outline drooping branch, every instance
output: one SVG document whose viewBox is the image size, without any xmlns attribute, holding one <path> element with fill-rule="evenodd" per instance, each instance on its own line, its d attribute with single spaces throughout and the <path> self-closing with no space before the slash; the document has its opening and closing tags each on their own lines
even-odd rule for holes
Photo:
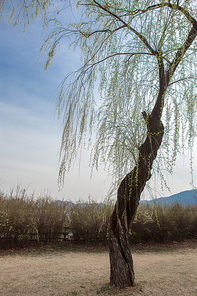
<svg viewBox="0 0 197 296">
<path fill-rule="evenodd" d="M 82 27 L 77 26 L 78 32 L 82 34 L 81 39 L 83 41 L 83 45 L 87 53 L 85 62 L 75 77 L 76 78 L 73 84 L 73 88 L 70 94 L 76 93 L 74 85 L 78 87 L 80 95 L 85 94 L 85 90 L 89 89 L 84 84 L 91 79 L 88 79 L 95 75 L 96 67 L 121 55 L 126 57 L 121 59 L 117 58 L 117 63 L 123 65 L 124 71 L 122 78 L 126 74 L 129 80 L 130 70 L 132 68 L 127 68 L 127 64 L 131 64 L 135 58 L 130 58 L 137 54 L 140 55 L 155 56 L 158 63 L 159 79 L 158 79 L 156 67 L 155 68 L 155 81 L 159 80 L 159 85 L 154 90 L 153 96 L 151 100 L 151 104 L 156 99 L 155 107 L 152 112 L 152 117 L 157 115 L 158 120 L 161 117 L 165 92 L 170 83 L 172 70 L 172 64 L 174 64 L 174 72 L 178 64 L 180 58 L 174 59 L 175 63 L 168 60 L 171 58 L 166 58 L 162 51 L 164 46 L 164 50 L 167 54 L 172 49 L 174 52 L 174 47 L 169 49 L 168 45 L 162 44 L 163 35 L 168 34 L 167 29 L 168 29 L 166 21 L 165 24 L 166 28 L 159 31 L 163 33 L 160 39 L 161 48 L 154 52 L 153 41 L 147 36 L 145 32 L 143 37 L 139 28 L 137 27 L 132 28 L 133 23 L 131 22 L 127 23 L 127 18 L 117 14 L 118 9 L 113 9 L 110 4 L 107 6 L 106 1 L 93 0 L 88 2 L 90 7 L 94 5 L 93 13 L 96 14 L 96 7 L 101 15 L 101 19 L 107 18 L 107 21 L 100 23 L 101 25 L 97 26 L 95 22 L 89 24 L 89 29 L 86 28 L 87 20 L 80 26 Z M 130 36 L 128 42 L 122 39 L 117 48 L 114 45 L 110 47 L 105 44 L 116 42 L 116 38 L 122 37 L 115 34 L 114 40 L 112 35 L 121 29 L 125 29 L 125 36 L 128 36 L 129 30 L 133 32 Z M 74 110 L 73 115 L 76 109 L 79 114 L 83 109 L 83 100 L 81 104 L 78 95 L 72 96 L 72 98 L 75 103 L 72 104 Z M 132 95 L 135 96 L 135 91 L 134 87 L 129 86 L 127 93 L 132 89 Z M 182 50 L 182 46 L 177 52 L 176 57 L 179 57 Z M 109 79 L 105 86 L 104 81 L 103 83 L 104 87 L 106 87 L 107 83 L 112 85 L 113 81 Z M 156 30 L 156 20 L 151 24 Z M 131 81 L 133 78 L 137 82 L 137 78 L 132 74 Z M 136 76 L 140 73 L 135 70 Z M 168 10 L 176 9 L 173 7 L 172 9 L 170 6 Z M 159 89 L 158 93 L 156 95 L 156 89 Z M 139 37 L 138 41 L 134 34 Z M 166 7 L 167 7 L 170 2 L 166 3 Z M 73 137 L 77 143 L 76 138 L 73 135 Z M 165 43 L 169 42 L 166 38 Z M 138 48 L 141 52 L 137 53 Z M 89 105 L 85 102 L 84 106 Z M 146 63 L 146 57 L 143 62 Z M 93 37 L 93 43 L 91 38 L 88 37 Z M 173 21 L 171 17 L 169 21 Z M 188 23 L 186 19 L 184 23 Z M 190 43 L 192 39 L 188 39 Z M 139 95 L 143 95 L 142 91 Z M 69 129 L 69 137 L 71 133 Z M 145 91 L 143 96 L 146 96 Z M 106 6 L 103 5 L 105 1 Z M 111 66 L 109 61 L 108 65 Z M 118 80 L 114 79 L 117 83 Z M 124 63 L 120 63 L 124 60 Z M 152 63 L 155 65 L 155 61 Z M 76 119 L 79 116 L 75 116 Z M 162 7 L 157 7 L 157 9 Z M 106 73 L 107 78 L 108 73 Z"/>
</svg>

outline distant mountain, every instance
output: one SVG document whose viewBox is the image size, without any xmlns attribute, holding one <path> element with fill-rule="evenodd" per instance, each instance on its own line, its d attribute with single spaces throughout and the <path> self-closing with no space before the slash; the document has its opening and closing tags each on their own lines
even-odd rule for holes
<svg viewBox="0 0 197 296">
<path fill-rule="evenodd" d="M 167 197 L 163 197 L 152 200 L 143 200 L 139 202 L 142 203 L 147 203 L 151 204 L 155 202 L 158 204 L 169 204 L 169 205 L 174 203 L 177 202 L 183 205 L 197 205 L 197 189 L 193 190 L 190 190 L 181 192 Z M 75 203 L 68 201 L 62 201 L 67 204 L 68 209 L 72 208 L 75 204 Z M 63 202 L 60 200 L 56 200 L 55 202 L 59 204 Z M 78 205 L 84 206 L 86 203 L 80 203 Z M 98 205 L 103 205 L 102 203 L 98 203 Z"/>
<path fill-rule="evenodd" d="M 164 197 L 158 198 L 154 200 L 146 200 L 142 201 L 142 203 L 146 203 L 146 202 L 150 203 L 154 203 L 155 202 L 158 204 L 164 204 L 164 203 L 168 204 L 172 204 L 176 202 L 177 202 L 184 205 L 197 205 L 197 189 L 193 190 L 184 191 L 173 195 L 172 195 L 168 197 Z"/>
<path fill-rule="evenodd" d="M 69 201 L 65 201 L 58 200 L 54 201 L 59 204 L 63 203 L 62 202 L 67 204 L 67 208 L 69 209 L 73 207 L 75 204 L 75 203 Z"/>
<path fill-rule="evenodd" d="M 74 206 L 77 205 L 82 207 L 90 203 L 87 202 L 86 204 L 86 202 L 80 203 L 79 202 L 75 203 L 74 203 L 70 201 L 65 201 L 57 200 L 54 202 L 59 204 L 63 203 L 61 202 L 66 203 L 68 209 L 70 209 Z M 101 203 L 95 203 L 98 205 L 102 206 L 105 204 Z"/>
</svg>

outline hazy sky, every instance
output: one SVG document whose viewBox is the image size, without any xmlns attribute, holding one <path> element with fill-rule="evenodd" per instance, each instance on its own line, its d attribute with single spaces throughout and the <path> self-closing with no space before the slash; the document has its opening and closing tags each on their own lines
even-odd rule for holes
<svg viewBox="0 0 197 296">
<path fill-rule="evenodd" d="M 77 200 L 81 197 L 85 199 L 90 195 L 100 201 L 105 195 L 109 187 L 110 180 L 102 169 L 95 173 L 91 181 L 90 174 L 88 152 L 82 153 L 82 160 L 80 172 L 77 161 L 71 172 L 65 176 L 65 185 L 62 191 L 58 192 L 57 182 L 58 174 L 59 151 L 61 140 L 61 121 L 57 121 L 57 116 L 55 108 L 55 103 L 57 96 L 57 87 L 67 73 L 76 69 L 79 65 L 79 52 L 68 51 L 65 44 L 60 48 L 46 73 L 42 70 L 45 60 L 44 56 L 39 62 L 39 49 L 43 42 L 42 31 L 39 21 L 35 22 L 31 27 L 28 27 L 25 34 L 19 33 L 17 28 L 9 28 L 3 20 L 0 24 L 0 182 L 1 188 L 5 191 L 15 188 L 19 183 L 31 193 L 35 190 L 37 196 L 45 191 L 50 192 L 53 198 Z M 189 163 L 187 157 L 178 160 L 174 175 L 168 179 L 172 194 L 182 191 L 190 189 L 190 184 Z M 194 163 L 194 178 L 197 178 L 197 146 L 196 144 Z M 160 194 L 170 196 L 169 192 L 165 191 Z M 160 192 L 159 184 L 157 190 Z"/>
</svg>

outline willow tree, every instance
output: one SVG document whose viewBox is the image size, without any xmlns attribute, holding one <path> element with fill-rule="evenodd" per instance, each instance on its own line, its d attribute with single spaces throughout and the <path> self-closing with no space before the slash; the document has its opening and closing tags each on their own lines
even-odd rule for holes
<svg viewBox="0 0 197 296">
<path fill-rule="evenodd" d="M 151 176 L 154 161 L 155 171 L 159 173 L 159 168 L 164 165 L 171 172 L 178 153 L 189 147 L 191 151 L 196 133 L 196 59 L 197 11 L 195 1 L 185 0 L 176 1 L 150 0 L 139 1 L 135 0 L 80 0 L 76 2 L 73 0 L 71 6 L 79 9 L 74 23 L 68 24 L 58 21 L 58 16 L 64 14 L 64 10 L 58 11 L 55 18 L 49 20 L 46 15 L 46 22 L 54 22 L 54 27 L 41 49 L 48 49 L 48 58 L 45 65 L 46 70 L 54 55 L 57 47 L 64 38 L 70 38 L 72 47 L 81 47 L 82 67 L 74 73 L 67 75 L 61 85 L 58 106 L 58 112 L 63 114 L 64 126 L 61 145 L 59 179 L 60 186 L 64 183 L 65 172 L 69 171 L 72 163 L 76 158 L 80 150 L 96 130 L 96 139 L 93 146 L 91 162 L 93 167 L 98 168 L 100 164 L 109 165 L 109 171 L 119 184 L 117 190 L 117 201 L 110 221 L 109 240 L 111 273 L 110 278 L 111 284 L 119 287 L 132 286 L 134 282 L 134 273 L 132 257 L 128 241 L 128 232 L 135 215 L 143 189 Z M 95 87 L 99 83 L 99 98 L 95 96 Z"/>
</svg>

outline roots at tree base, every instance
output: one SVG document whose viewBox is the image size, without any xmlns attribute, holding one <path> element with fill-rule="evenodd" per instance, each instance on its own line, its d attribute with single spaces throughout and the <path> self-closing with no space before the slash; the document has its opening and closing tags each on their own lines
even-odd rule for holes
<svg viewBox="0 0 197 296">
<path fill-rule="evenodd" d="M 120 242 L 115 236 L 115 235 L 111 233 L 110 236 L 109 244 L 110 250 L 110 263 L 111 267 L 110 274 L 110 284 L 113 286 L 120 287 L 118 288 L 123 288 L 127 286 L 133 286 L 134 282 L 134 275 L 133 262 L 129 247 L 129 245 L 126 245 L 124 251 L 123 249 Z"/>
</svg>

